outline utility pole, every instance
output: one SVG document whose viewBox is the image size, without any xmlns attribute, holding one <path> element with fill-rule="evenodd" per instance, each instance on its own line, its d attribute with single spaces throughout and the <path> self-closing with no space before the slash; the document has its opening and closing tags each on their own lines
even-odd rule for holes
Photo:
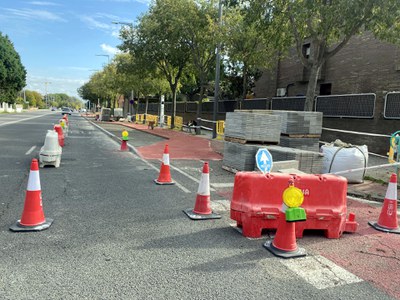
<svg viewBox="0 0 400 300">
<path fill-rule="evenodd" d="M 129 102 L 129 106 L 128 108 L 129 112 L 133 118 L 134 114 L 135 116 L 134 105 L 134 91 L 132 88 L 131 93 L 131 98 Z M 116 21 L 112 21 L 112 24 L 115 24 L 125 26 L 127 26 L 131 29 L 129 30 L 133 30 L 133 28 L 134 24 L 130 22 L 124 22 Z"/>
<path fill-rule="evenodd" d="M 218 43 L 216 51 L 216 68 L 215 89 L 214 97 L 213 116 L 213 132 L 212 137 L 214 140 L 217 136 L 216 128 L 217 126 L 216 122 L 217 120 L 218 100 L 219 96 L 219 91 L 220 71 L 220 54 L 221 42 L 218 42 Z M 218 16 L 219 20 L 218 21 L 220 27 L 222 24 L 222 2 L 223 1 L 219 0 L 219 5 Z"/>
<path fill-rule="evenodd" d="M 47 81 L 45 83 L 44 81 L 45 87 L 45 96 L 46 108 L 48 108 L 48 100 L 47 89 L 47 85 L 52 83 Z"/>
</svg>

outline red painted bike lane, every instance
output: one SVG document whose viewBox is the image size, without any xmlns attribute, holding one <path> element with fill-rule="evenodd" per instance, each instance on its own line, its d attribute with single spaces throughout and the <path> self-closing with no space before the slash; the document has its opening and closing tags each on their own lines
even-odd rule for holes
<svg viewBox="0 0 400 300">
<path fill-rule="evenodd" d="M 150 129 L 146 125 L 127 123 L 115 123 L 121 125 L 139 130 L 165 138 L 166 140 L 151 145 L 139 147 L 137 149 L 142 158 L 147 159 L 161 159 L 165 145 L 168 144 L 169 148 L 169 155 L 171 159 L 216 160 L 221 160 L 222 156 L 214 151 L 211 146 L 211 141 L 207 138 L 200 137 L 182 132 L 155 127 L 154 130 Z"/>
</svg>

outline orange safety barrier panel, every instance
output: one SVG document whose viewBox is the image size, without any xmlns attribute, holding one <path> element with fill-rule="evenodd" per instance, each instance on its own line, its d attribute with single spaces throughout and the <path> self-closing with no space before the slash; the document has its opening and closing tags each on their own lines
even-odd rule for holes
<svg viewBox="0 0 400 300">
<path fill-rule="evenodd" d="M 296 237 L 301 239 L 304 230 L 323 230 L 327 238 L 339 238 L 343 232 L 355 232 L 358 227 L 358 223 L 356 223 L 354 214 L 350 214 L 349 220 L 346 219 L 347 211 L 347 182 L 346 178 L 339 176 L 326 174 L 322 175 L 308 174 L 296 175 L 292 174 L 274 173 L 264 174 L 253 172 L 238 172 L 235 177 L 233 193 L 231 204 L 230 217 L 237 222 L 237 227 L 242 227 L 243 236 L 256 238 L 261 237 L 261 233 L 263 229 L 277 229 L 282 205 L 282 195 L 284 190 L 288 187 L 290 178 L 294 180 L 294 185 L 303 191 L 304 197 L 304 201 L 302 206 L 306 210 L 307 220 L 303 222 L 296 223 Z"/>
</svg>

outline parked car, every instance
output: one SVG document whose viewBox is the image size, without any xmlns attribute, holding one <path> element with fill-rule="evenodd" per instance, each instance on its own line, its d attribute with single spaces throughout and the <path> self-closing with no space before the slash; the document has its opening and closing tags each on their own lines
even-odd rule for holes
<svg viewBox="0 0 400 300">
<path fill-rule="evenodd" d="M 63 107 L 61 113 L 62 115 L 66 114 L 71 115 L 72 112 L 70 108 L 66 107 Z"/>
</svg>

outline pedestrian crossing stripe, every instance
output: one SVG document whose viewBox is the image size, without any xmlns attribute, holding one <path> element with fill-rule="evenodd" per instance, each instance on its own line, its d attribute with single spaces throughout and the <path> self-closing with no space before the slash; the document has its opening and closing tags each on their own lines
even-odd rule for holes
<svg viewBox="0 0 400 300">
<path fill-rule="evenodd" d="M 318 289 L 325 289 L 360 282 L 364 281 L 362 279 L 353 274 L 324 257 L 320 255 L 316 255 L 314 256 L 309 256 L 300 258 L 285 260 L 281 260 L 281 263 L 300 277 L 313 286 Z"/>
</svg>

